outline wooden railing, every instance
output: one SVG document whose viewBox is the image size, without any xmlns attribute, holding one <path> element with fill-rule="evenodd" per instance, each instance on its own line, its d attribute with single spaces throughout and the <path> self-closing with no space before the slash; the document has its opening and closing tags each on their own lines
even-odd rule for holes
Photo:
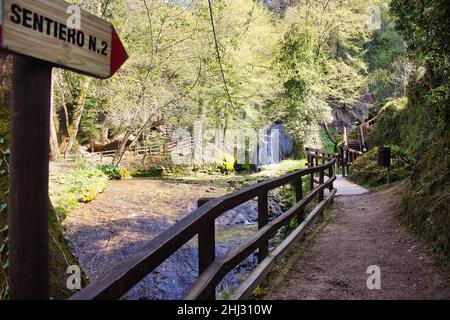
<svg viewBox="0 0 450 320">
<path fill-rule="evenodd" d="M 238 299 L 247 298 L 276 262 L 282 256 L 303 236 L 305 231 L 322 212 L 333 199 L 336 193 L 333 184 L 336 179 L 335 172 L 336 159 L 332 157 L 318 156 L 313 155 L 312 163 L 322 160 L 324 164 L 293 172 L 280 177 L 262 182 L 224 196 L 208 201 L 186 217 L 162 233 L 125 261 L 112 268 L 108 273 L 89 285 L 78 293 L 71 297 L 72 300 L 117 299 L 121 297 L 168 258 L 198 234 L 199 268 L 199 278 L 185 297 L 187 299 L 215 299 L 217 286 L 226 274 L 257 250 L 260 263 L 252 274 L 238 289 L 231 298 Z M 216 260 L 215 245 L 215 220 L 225 212 L 255 198 L 258 198 L 258 221 L 259 231 L 236 249 L 224 256 Z M 268 195 L 269 191 L 291 183 L 295 188 L 297 203 L 289 210 L 274 220 L 269 222 L 268 211 Z M 292 219 L 297 219 L 299 227 L 273 251 L 269 253 L 269 240 L 282 227 L 289 224 Z M 311 179 L 310 189 L 308 193 L 304 195 L 302 184 L 304 179 Z M 305 217 L 305 208 L 317 200 L 315 208 Z M 313 183 L 318 177 L 318 184 Z"/>
<path fill-rule="evenodd" d="M 336 158 L 335 167 L 336 173 L 341 174 L 344 176 L 348 175 L 350 172 L 350 167 L 354 161 L 360 157 L 364 153 L 362 152 L 348 147 L 342 146 L 339 153 L 335 152 L 331 152 L 326 150 L 311 148 L 306 148 L 307 159 L 308 167 L 312 167 L 317 166 L 321 163 L 323 164 L 331 158 Z"/>
<path fill-rule="evenodd" d="M 76 158 L 80 158 L 91 162 L 100 163 L 105 163 L 107 158 L 111 163 L 114 156 L 117 152 L 117 150 L 109 150 L 107 151 L 92 152 L 83 154 L 68 154 L 62 157 L 64 162 L 73 162 Z M 150 145 L 148 146 L 139 146 L 137 147 L 133 146 L 128 149 L 133 153 L 135 157 L 146 155 L 159 155 L 163 153 L 162 146 L 158 145 Z"/>
</svg>

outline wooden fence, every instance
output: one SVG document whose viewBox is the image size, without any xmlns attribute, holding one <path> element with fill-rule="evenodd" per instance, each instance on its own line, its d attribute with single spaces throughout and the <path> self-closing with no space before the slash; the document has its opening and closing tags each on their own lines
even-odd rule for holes
<svg viewBox="0 0 450 320">
<path fill-rule="evenodd" d="M 275 264 L 295 243 L 302 238 L 306 230 L 331 202 L 336 194 L 333 184 L 336 179 L 335 172 L 336 158 L 313 154 L 311 163 L 318 164 L 318 160 L 324 162 L 323 164 L 296 171 L 277 178 L 268 180 L 245 188 L 230 194 L 208 201 L 186 217 L 159 235 L 134 254 L 113 268 L 106 274 L 90 284 L 80 292 L 70 298 L 74 300 L 115 299 L 120 298 L 173 254 L 193 238 L 198 235 L 199 276 L 198 280 L 187 294 L 184 299 L 216 299 L 216 287 L 227 274 L 253 253 L 257 251 L 260 263 L 254 271 L 233 295 L 231 299 L 241 299 L 248 298 L 251 293 L 264 278 Z M 258 221 L 259 231 L 233 251 L 220 258 L 216 258 L 215 245 L 215 220 L 225 212 L 255 198 L 258 198 Z M 268 192 L 286 185 L 294 185 L 297 202 L 291 209 L 269 223 L 268 208 Z M 275 235 L 280 228 L 289 224 L 293 219 L 297 219 L 299 226 L 278 246 L 269 253 L 269 239 Z M 304 178 L 312 181 L 309 192 L 304 194 L 302 186 Z M 305 208 L 315 202 L 315 208 L 305 217 Z"/>
</svg>

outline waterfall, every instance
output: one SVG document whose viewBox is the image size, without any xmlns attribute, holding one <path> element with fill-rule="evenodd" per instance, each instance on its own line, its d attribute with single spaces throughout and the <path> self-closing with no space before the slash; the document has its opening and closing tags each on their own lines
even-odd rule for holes
<svg viewBox="0 0 450 320">
<path fill-rule="evenodd" d="M 275 124 L 268 129 L 262 131 L 260 139 L 258 146 L 258 161 L 257 165 L 259 166 L 278 163 L 283 160 L 293 152 L 293 141 L 287 136 L 286 130 L 284 126 L 279 124 Z"/>
</svg>

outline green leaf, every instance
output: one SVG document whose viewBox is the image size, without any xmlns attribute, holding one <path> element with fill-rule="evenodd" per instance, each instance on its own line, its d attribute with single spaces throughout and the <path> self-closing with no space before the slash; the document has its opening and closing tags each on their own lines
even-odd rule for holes
<svg viewBox="0 0 450 320">
<path fill-rule="evenodd" d="M 0 206 L 0 213 L 4 211 L 7 207 L 8 205 L 4 203 L 1 203 Z"/>
<path fill-rule="evenodd" d="M 2 268 L 5 269 L 9 268 L 9 260 L 8 260 L 3 264 Z"/>
<path fill-rule="evenodd" d="M 0 231 L 0 233 L 2 233 L 8 230 L 9 228 L 8 224 L 7 226 L 6 224 Z M 6 242 L 6 239 L 5 240 Z"/>
<path fill-rule="evenodd" d="M 9 155 L 10 153 L 10 149 L 7 149 L 3 151 L 4 156 L 5 155 Z"/>
</svg>

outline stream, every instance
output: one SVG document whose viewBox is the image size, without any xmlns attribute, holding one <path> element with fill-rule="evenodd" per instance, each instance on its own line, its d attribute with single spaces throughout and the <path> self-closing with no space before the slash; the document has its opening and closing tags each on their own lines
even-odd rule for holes
<svg viewBox="0 0 450 320">
<path fill-rule="evenodd" d="M 162 180 L 132 179 L 134 180 L 110 181 L 106 190 L 90 203 L 83 205 L 70 214 L 63 224 L 65 235 L 80 264 L 92 282 L 137 251 L 159 234 L 195 210 L 197 199 L 203 197 L 218 197 L 228 192 L 224 189 Z M 170 257 L 121 298 L 128 300 L 181 300 L 198 278 L 198 253 L 197 236 Z M 216 220 L 216 258 L 223 256 L 253 235 L 257 230 L 257 202 L 252 200 L 225 213 Z M 253 254 L 244 261 L 227 275 L 217 288 L 218 298 L 224 298 L 236 288 L 256 266 L 257 254 Z M 269 214 L 272 219 L 283 212 L 280 206 L 274 199 L 269 198 Z"/>
</svg>

